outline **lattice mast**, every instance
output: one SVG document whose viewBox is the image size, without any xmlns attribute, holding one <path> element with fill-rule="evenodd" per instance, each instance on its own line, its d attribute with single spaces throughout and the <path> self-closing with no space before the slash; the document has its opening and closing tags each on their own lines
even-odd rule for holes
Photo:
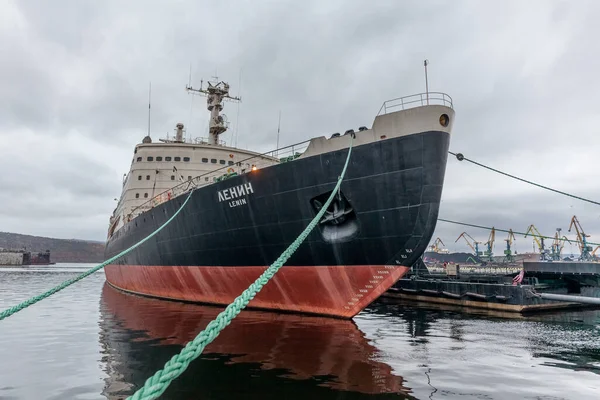
<svg viewBox="0 0 600 400">
<path fill-rule="evenodd" d="M 203 89 L 203 81 L 201 81 L 201 85 L 199 89 L 192 88 L 191 85 L 186 85 L 186 90 L 194 94 L 205 95 L 207 98 L 207 108 L 211 114 L 209 125 L 209 138 L 208 143 L 212 145 L 219 145 L 219 135 L 225 132 L 228 128 L 228 123 L 226 115 L 220 113 L 223 109 L 223 101 L 229 101 L 240 102 L 242 98 L 229 95 L 229 84 L 219 80 L 216 76 L 214 81 L 207 81 L 207 87 Z"/>
</svg>

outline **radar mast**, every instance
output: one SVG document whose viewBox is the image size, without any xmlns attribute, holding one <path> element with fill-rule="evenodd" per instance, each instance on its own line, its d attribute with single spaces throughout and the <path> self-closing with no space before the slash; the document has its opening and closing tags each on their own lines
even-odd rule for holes
<svg viewBox="0 0 600 400">
<path fill-rule="evenodd" d="M 191 85 L 186 85 L 186 90 L 194 94 L 205 95 L 207 98 L 207 108 L 211 113 L 209 128 L 209 136 L 208 143 L 212 145 L 218 145 L 219 143 L 218 136 L 228 129 L 228 122 L 225 114 L 220 114 L 223 109 L 223 101 L 229 101 L 240 102 L 242 98 L 238 97 L 230 96 L 229 91 L 229 84 L 219 80 L 216 76 L 214 81 L 207 81 L 207 87 L 203 89 L 203 81 L 201 81 L 201 85 L 199 89 L 192 88 Z"/>
</svg>

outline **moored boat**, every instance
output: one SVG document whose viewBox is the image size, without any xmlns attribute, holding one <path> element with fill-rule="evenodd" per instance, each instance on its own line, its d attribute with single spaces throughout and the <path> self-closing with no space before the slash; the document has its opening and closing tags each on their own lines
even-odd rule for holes
<svg viewBox="0 0 600 400">
<path fill-rule="evenodd" d="M 347 158 L 350 139 L 354 137 L 351 159 L 339 192 L 317 226 L 286 264 L 250 303 L 248 307 L 350 318 L 392 286 L 424 252 L 436 227 L 454 113 L 450 97 L 442 93 L 419 94 L 391 100 L 384 103 L 372 126 L 314 138 L 306 142 L 261 154 L 224 145 L 218 138 L 227 128 L 226 118 L 221 113 L 224 99 L 238 99 L 229 95 L 229 86 L 223 82 L 209 82 L 207 88 L 187 89 L 206 95 L 211 116 L 208 139 L 185 139 L 183 124 L 178 124 L 175 136 L 156 143 L 148 136 L 135 147 L 131 168 L 123 182 L 122 195 L 110 221 L 105 257 L 111 257 L 148 236 L 171 217 L 182 205 L 187 194 L 192 191 L 189 202 L 169 225 L 141 246 L 106 267 L 107 281 L 116 288 L 135 293 L 162 298 L 213 304 L 228 304 L 253 282 L 292 242 L 315 216 L 330 194 Z"/>
</svg>

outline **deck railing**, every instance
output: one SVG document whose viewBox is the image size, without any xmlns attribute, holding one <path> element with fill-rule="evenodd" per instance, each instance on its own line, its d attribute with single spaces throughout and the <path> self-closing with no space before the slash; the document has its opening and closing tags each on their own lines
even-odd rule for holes
<svg viewBox="0 0 600 400">
<path fill-rule="evenodd" d="M 404 110 L 421 106 L 432 105 L 441 105 L 449 107 L 453 109 L 453 102 L 451 97 L 447 94 L 440 92 L 430 92 L 426 93 L 420 93 L 402 97 L 385 101 L 381 107 L 377 115 L 387 114 L 389 112 Z"/>
<path fill-rule="evenodd" d="M 160 204 L 187 193 L 191 190 L 209 185 L 236 176 L 251 172 L 255 169 L 259 169 L 276 164 L 291 161 L 300 156 L 308 147 L 310 140 L 299 143 L 256 155 L 236 162 L 232 165 L 226 165 L 204 173 L 181 183 L 156 195 L 147 201 L 135 208 L 127 215 L 127 221 L 131 220 L 143 213 L 155 207 Z"/>
<path fill-rule="evenodd" d="M 188 144 L 209 144 L 209 138 L 205 137 L 197 137 L 193 138 L 189 137 L 183 137 L 181 143 Z M 167 135 L 166 138 L 160 138 L 159 141 L 166 143 L 178 143 L 176 142 L 175 141 L 175 136 L 173 136 Z M 218 145 L 225 146 L 226 146 L 226 142 L 223 140 L 218 139 Z"/>
</svg>

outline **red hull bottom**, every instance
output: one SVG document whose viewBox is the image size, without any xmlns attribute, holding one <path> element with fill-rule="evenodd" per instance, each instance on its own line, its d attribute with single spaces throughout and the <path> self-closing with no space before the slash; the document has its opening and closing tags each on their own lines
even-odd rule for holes
<svg viewBox="0 0 600 400">
<path fill-rule="evenodd" d="M 409 267 L 389 265 L 355 265 L 351 266 L 284 266 L 249 304 L 248 308 L 253 308 L 314 314 L 345 318 L 351 318 L 380 296 L 408 271 Z M 105 269 L 107 280 L 112 286 L 122 290 L 143 295 L 175 300 L 221 305 L 228 305 L 264 272 L 267 267 L 242 266 L 236 267 L 176 266 L 108 265 Z"/>
</svg>

